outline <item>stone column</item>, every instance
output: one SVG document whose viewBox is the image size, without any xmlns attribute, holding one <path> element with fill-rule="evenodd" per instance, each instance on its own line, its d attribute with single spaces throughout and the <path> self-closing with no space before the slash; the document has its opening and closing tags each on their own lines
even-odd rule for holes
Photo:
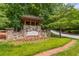
<svg viewBox="0 0 79 59">
<path fill-rule="evenodd" d="M 12 39 L 14 39 L 13 34 L 14 31 L 13 28 L 7 28 L 6 31 L 6 38 L 7 40 Z"/>
</svg>

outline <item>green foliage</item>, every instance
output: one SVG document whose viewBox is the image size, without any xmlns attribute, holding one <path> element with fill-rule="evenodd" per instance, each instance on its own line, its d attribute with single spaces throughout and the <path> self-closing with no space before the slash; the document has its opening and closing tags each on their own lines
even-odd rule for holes
<svg viewBox="0 0 79 59">
<path fill-rule="evenodd" d="M 32 3 L 28 4 L 27 2 L 27 4 L 21 3 L 15 4 L 17 3 L 13 3 L 11 4 L 0 4 L 0 21 L 1 19 L 0 24 L 0 28 L 2 28 L 2 29 L 6 27 L 11 27 L 12 29 L 12 27 L 16 29 L 17 31 L 17 29 L 21 29 L 22 25 L 21 20 L 21 16 L 25 15 L 29 15 L 40 16 L 38 17 L 42 18 L 42 24 L 41 25 L 43 29 L 59 29 L 59 27 L 62 27 L 62 29 L 76 29 L 74 28 L 78 29 L 79 27 L 79 16 L 78 18 L 79 14 L 79 10 L 74 8 L 74 4 L 67 4 L 59 3 L 61 4 L 57 3 L 51 3 L 53 4 L 46 3 L 48 4 L 45 3 L 41 4 L 43 3 L 35 4 L 37 3 Z"/>
<path fill-rule="evenodd" d="M 8 55 L 12 56 L 16 55 L 14 56 L 28 56 L 26 55 L 30 56 L 28 55 L 33 55 L 39 52 L 45 51 L 51 49 L 62 46 L 70 41 L 68 38 L 50 38 L 47 40 L 43 40 L 33 43 L 27 43 L 27 42 L 23 44 L 20 43 L 20 45 L 15 45 L 11 43 L 13 42 L 6 42 L 0 43 L 0 55 L 5 56 L 3 55 L 8 56 L 10 56 Z M 16 41 L 15 44 L 17 44 Z"/>
<path fill-rule="evenodd" d="M 8 27 L 8 23 L 10 23 L 10 20 L 9 22 L 7 18 L 0 18 L 0 29 L 6 29 Z"/>
<path fill-rule="evenodd" d="M 11 23 L 10 26 L 16 28 L 20 28 L 21 26 L 20 20 L 22 15 L 33 15 L 38 16 L 42 18 L 42 27 L 47 28 L 49 27 L 47 25 L 54 21 L 55 20 L 51 20 L 54 19 L 50 16 L 52 16 L 56 13 L 56 9 L 60 9 L 57 7 L 60 7 L 64 5 L 65 4 L 7 4 L 8 6 L 8 10 L 6 11 L 7 13 L 6 14 L 9 19 L 10 21 L 11 19 Z M 18 25 L 19 25 L 19 26 L 18 27 Z"/>
<path fill-rule="evenodd" d="M 5 14 L 6 8 L 5 4 L 0 4 L 0 29 L 4 29 L 8 27 L 8 25 L 10 22 L 7 18 Z"/>
<path fill-rule="evenodd" d="M 76 9 L 72 7 L 67 7 L 66 5 L 66 9 L 61 8 L 63 9 L 62 10 L 57 12 L 59 13 L 55 15 L 54 14 L 53 19 L 57 19 L 57 21 L 51 23 L 47 26 L 53 29 L 59 29 L 60 26 L 62 29 L 78 29 L 79 27 L 79 19 L 78 15 L 79 17 L 78 11 L 79 13 L 79 10 Z M 64 5 L 64 7 L 65 7 L 65 6 Z"/>
<path fill-rule="evenodd" d="M 74 34 L 79 34 L 79 30 L 66 30 L 63 32 Z"/>
</svg>

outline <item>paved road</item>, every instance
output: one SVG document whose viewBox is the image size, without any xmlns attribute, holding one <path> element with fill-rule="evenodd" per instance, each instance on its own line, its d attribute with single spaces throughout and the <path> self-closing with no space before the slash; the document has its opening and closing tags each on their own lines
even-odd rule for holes
<svg viewBox="0 0 79 59">
<path fill-rule="evenodd" d="M 61 36 L 70 38 L 79 39 L 79 35 L 74 35 L 61 33 Z M 59 35 L 59 32 L 54 30 L 50 30 L 50 32 L 56 35 Z"/>
</svg>

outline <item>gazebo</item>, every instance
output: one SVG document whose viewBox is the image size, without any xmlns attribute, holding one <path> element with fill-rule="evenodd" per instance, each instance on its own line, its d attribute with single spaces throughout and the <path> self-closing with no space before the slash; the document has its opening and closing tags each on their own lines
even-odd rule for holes
<svg viewBox="0 0 79 59">
<path fill-rule="evenodd" d="M 42 30 L 40 24 L 41 26 L 41 18 L 39 17 L 33 16 L 29 16 L 25 15 L 21 17 L 21 21 L 23 24 L 24 36 L 27 37 L 42 37 Z"/>
<path fill-rule="evenodd" d="M 30 31 L 37 31 L 41 30 L 41 25 L 40 27 L 41 21 L 42 20 L 38 17 L 32 16 L 23 16 L 22 15 L 21 20 L 23 24 L 23 30 L 26 30 L 27 32 Z"/>
</svg>

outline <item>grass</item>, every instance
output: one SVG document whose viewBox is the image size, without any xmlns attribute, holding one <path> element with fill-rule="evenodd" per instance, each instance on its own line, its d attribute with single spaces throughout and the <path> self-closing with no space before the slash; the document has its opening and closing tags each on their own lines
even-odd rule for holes
<svg viewBox="0 0 79 59">
<path fill-rule="evenodd" d="M 45 51 L 50 49 L 62 46 L 70 41 L 70 39 L 66 38 L 50 38 L 47 40 L 41 40 L 35 43 L 26 43 L 28 42 L 22 43 L 18 45 L 17 43 L 18 42 L 11 43 L 13 42 L 0 42 L 0 56 L 30 56 L 35 54 L 39 52 Z M 16 45 L 14 44 L 14 43 L 16 43 Z"/>
<path fill-rule="evenodd" d="M 63 51 L 65 52 L 61 52 L 57 54 L 55 55 L 57 56 L 79 56 L 79 40 L 77 40 L 77 43 L 73 46 L 69 48 L 70 49 Z"/>
</svg>

